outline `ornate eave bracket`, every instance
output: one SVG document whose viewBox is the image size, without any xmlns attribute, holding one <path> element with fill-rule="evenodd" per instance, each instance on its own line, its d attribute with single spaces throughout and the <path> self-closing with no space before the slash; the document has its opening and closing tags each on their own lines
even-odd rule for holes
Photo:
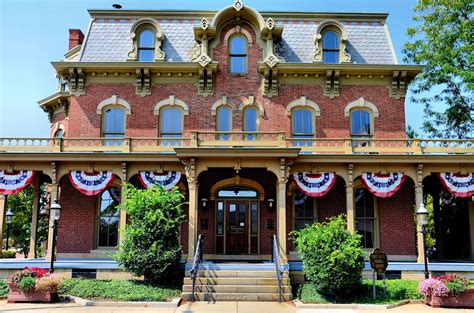
<svg viewBox="0 0 474 313">
<path fill-rule="evenodd" d="M 279 89 L 278 76 L 278 72 L 276 69 L 270 68 L 265 68 L 263 71 L 263 91 L 266 96 L 270 98 L 278 95 Z"/>
<path fill-rule="evenodd" d="M 276 25 L 276 24 L 272 18 L 268 18 L 265 22 L 265 27 L 261 30 L 261 34 L 262 38 L 266 41 L 266 45 L 265 54 L 263 62 L 270 68 L 274 67 L 279 63 L 285 63 L 285 59 L 277 55 L 274 48 L 274 40 L 280 38 L 282 33 L 283 29 L 282 27 Z"/>
<path fill-rule="evenodd" d="M 405 97 L 407 89 L 407 72 L 405 71 L 394 71 L 392 75 L 392 78 L 390 92 L 390 96 L 396 99 L 401 99 L 399 98 Z"/>
<path fill-rule="evenodd" d="M 136 94 L 141 96 L 144 97 L 144 96 L 151 95 L 151 76 L 149 68 L 137 68 L 136 71 Z"/>
<path fill-rule="evenodd" d="M 69 85 L 69 89 L 72 95 L 79 96 L 85 94 L 85 84 L 86 76 L 84 72 L 83 73 L 82 68 L 70 68 L 69 71 L 68 81 Z"/>
<path fill-rule="evenodd" d="M 327 70 L 326 73 L 326 77 L 324 89 L 324 95 L 332 99 L 333 98 L 340 95 L 340 82 L 339 78 L 340 74 L 340 70 Z"/>
</svg>

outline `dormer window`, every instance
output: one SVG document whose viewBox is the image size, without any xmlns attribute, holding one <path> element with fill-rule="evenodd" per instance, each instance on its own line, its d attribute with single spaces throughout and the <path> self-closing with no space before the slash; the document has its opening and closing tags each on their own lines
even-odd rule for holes
<svg viewBox="0 0 474 313">
<path fill-rule="evenodd" d="M 247 73 L 247 49 L 248 43 L 246 38 L 242 35 L 237 35 L 232 37 L 229 41 L 229 70 L 231 74 L 242 75 Z"/>
<path fill-rule="evenodd" d="M 139 35 L 138 48 L 138 61 L 143 62 L 153 62 L 154 60 L 155 48 L 155 33 L 151 29 L 145 28 L 147 29 L 142 30 Z"/>
<path fill-rule="evenodd" d="M 337 34 L 333 31 L 328 31 L 323 34 L 323 63 L 332 64 L 338 64 L 339 62 L 339 52 L 340 54 L 339 40 Z"/>
</svg>

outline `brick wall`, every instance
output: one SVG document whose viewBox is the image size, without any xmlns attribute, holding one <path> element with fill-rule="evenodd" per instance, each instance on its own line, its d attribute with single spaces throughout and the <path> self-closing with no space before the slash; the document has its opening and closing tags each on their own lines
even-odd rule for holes
<svg viewBox="0 0 474 313">
<path fill-rule="evenodd" d="M 324 222 L 328 218 L 342 214 L 346 214 L 346 202 L 345 183 L 343 179 L 338 176 L 336 182 L 330 191 L 325 195 L 317 199 L 317 208 L 318 222 Z"/>
<path fill-rule="evenodd" d="M 61 218 L 59 222 L 57 248 L 58 253 L 89 253 L 94 247 L 94 237 L 96 221 L 97 207 L 97 196 L 87 196 L 82 194 L 73 187 L 67 175 L 60 180 L 60 186 L 61 190 L 60 199 L 62 208 L 61 211 Z"/>
</svg>

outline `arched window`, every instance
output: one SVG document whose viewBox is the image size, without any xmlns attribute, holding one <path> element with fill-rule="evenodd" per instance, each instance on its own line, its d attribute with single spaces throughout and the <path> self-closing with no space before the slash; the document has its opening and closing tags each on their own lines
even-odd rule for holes
<svg viewBox="0 0 474 313">
<path fill-rule="evenodd" d="M 305 109 L 295 109 L 292 113 L 292 138 L 299 138 L 306 139 L 308 140 L 303 140 L 293 141 L 293 145 L 300 146 L 305 146 L 303 145 L 312 146 L 312 141 L 308 139 L 310 139 L 314 137 L 315 133 L 315 129 L 313 115 L 312 111 Z"/>
<path fill-rule="evenodd" d="M 101 247 L 113 247 L 117 246 L 118 242 L 119 220 L 119 213 L 118 206 L 120 202 L 119 196 L 120 190 L 116 187 L 112 187 L 102 192 L 100 197 L 99 206 L 99 215 L 98 246 Z"/>
<path fill-rule="evenodd" d="M 155 48 L 155 32 L 150 29 L 146 28 L 141 31 L 139 35 L 138 46 L 138 61 L 143 62 L 153 62 L 154 60 Z"/>
<path fill-rule="evenodd" d="M 61 129 L 59 129 L 55 132 L 54 137 L 55 138 L 64 138 L 64 131 Z"/>
<path fill-rule="evenodd" d="M 160 116 L 160 132 L 159 136 L 162 138 L 183 138 L 183 113 L 181 109 L 174 107 L 166 107 L 161 109 Z M 181 140 L 164 140 L 160 143 L 163 145 L 171 145 L 175 146 L 181 144 Z"/>
<path fill-rule="evenodd" d="M 372 120 L 371 115 L 368 111 L 364 110 L 352 110 L 350 114 L 351 118 L 351 135 L 353 139 L 352 144 L 353 147 L 363 147 L 370 146 L 371 141 L 361 140 L 364 139 L 371 138 L 373 131 Z"/>
<path fill-rule="evenodd" d="M 367 189 L 363 188 L 359 188 L 355 190 L 355 210 L 356 208 L 355 224 L 356 232 L 363 236 L 361 240 L 363 248 L 374 248 L 376 240 L 375 208 L 374 197 Z"/>
<path fill-rule="evenodd" d="M 315 209 L 315 198 L 306 195 L 296 188 L 295 189 L 293 195 L 294 212 L 293 216 L 294 220 L 294 225 L 293 229 L 298 230 L 303 228 L 307 225 L 311 225 L 315 222 L 316 218 Z"/>
<path fill-rule="evenodd" d="M 257 132 L 258 130 L 257 115 L 258 113 L 256 108 L 252 107 L 248 107 L 244 109 L 243 114 L 243 131 L 246 132 Z M 246 140 L 254 140 L 256 135 L 250 134 L 246 134 L 245 137 Z"/>
<path fill-rule="evenodd" d="M 230 107 L 226 106 L 221 106 L 217 109 L 217 113 L 216 115 L 217 119 L 216 123 L 217 129 L 215 129 L 219 132 L 224 132 L 231 131 L 232 129 L 232 110 Z M 230 134 L 221 133 L 216 137 L 220 140 L 229 140 L 230 138 Z"/>
<path fill-rule="evenodd" d="M 247 74 L 247 48 L 248 44 L 247 40 L 244 36 L 240 35 L 234 35 L 229 41 L 229 70 L 231 74 Z"/>
<path fill-rule="evenodd" d="M 323 61 L 324 63 L 333 64 L 338 64 L 339 62 L 339 52 L 340 54 L 339 40 L 338 35 L 333 31 L 328 31 L 323 34 Z"/>
<path fill-rule="evenodd" d="M 105 109 L 105 114 L 103 114 L 102 129 L 102 137 L 107 138 L 123 138 L 125 134 L 125 111 L 121 108 L 114 107 L 112 108 Z M 119 145 L 123 142 L 120 140 L 106 140 L 104 145 Z"/>
</svg>

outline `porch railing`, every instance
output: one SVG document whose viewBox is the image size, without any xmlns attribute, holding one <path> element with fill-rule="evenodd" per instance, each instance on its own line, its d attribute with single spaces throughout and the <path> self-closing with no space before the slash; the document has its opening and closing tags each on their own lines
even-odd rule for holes
<svg viewBox="0 0 474 313">
<path fill-rule="evenodd" d="M 272 235 L 272 261 L 275 265 L 277 281 L 278 281 L 278 286 L 279 302 L 282 302 L 283 295 L 282 294 L 282 283 L 283 271 L 281 268 L 280 261 L 280 257 L 277 239 L 276 240 L 276 235 Z"/>
<path fill-rule="evenodd" d="M 55 152 L 112 152 L 127 153 L 131 152 L 138 153 L 173 153 L 177 147 L 230 148 L 240 147 L 253 148 L 300 148 L 301 154 L 383 154 L 406 155 L 441 154 L 474 154 L 474 139 L 464 139 L 460 140 L 448 139 L 437 139 L 373 138 L 369 137 L 359 138 L 305 138 L 286 137 L 285 132 L 234 132 L 194 131 L 185 136 L 179 138 L 171 137 L 145 138 L 138 137 L 130 138 L 35 138 L 0 138 L 0 152 L 38 152 L 42 153 Z"/>
<path fill-rule="evenodd" d="M 195 301 L 195 290 L 196 280 L 198 276 L 199 266 L 202 260 L 202 256 L 203 254 L 202 249 L 202 245 L 203 239 L 202 234 L 199 234 L 195 251 L 192 268 L 190 271 L 190 275 L 192 280 L 192 296 L 191 301 Z"/>
</svg>

